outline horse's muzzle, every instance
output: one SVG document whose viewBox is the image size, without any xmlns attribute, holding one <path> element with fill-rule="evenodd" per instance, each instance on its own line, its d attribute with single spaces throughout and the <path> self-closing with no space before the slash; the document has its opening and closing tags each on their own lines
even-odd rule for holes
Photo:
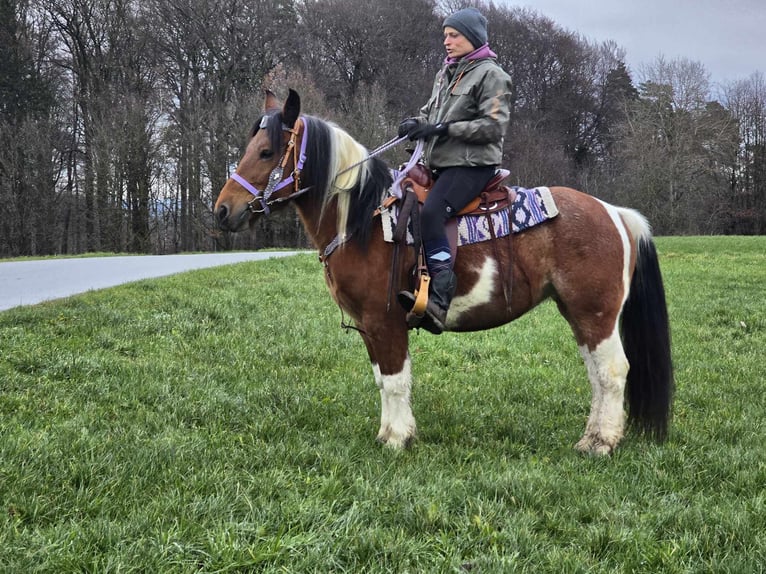
<svg viewBox="0 0 766 574">
<path fill-rule="evenodd" d="M 236 232 L 243 228 L 247 222 L 251 213 L 248 209 L 244 209 L 239 213 L 234 213 L 227 204 L 224 203 L 219 205 L 215 213 L 215 217 L 219 228 L 224 231 L 229 231 Z"/>
</svg>

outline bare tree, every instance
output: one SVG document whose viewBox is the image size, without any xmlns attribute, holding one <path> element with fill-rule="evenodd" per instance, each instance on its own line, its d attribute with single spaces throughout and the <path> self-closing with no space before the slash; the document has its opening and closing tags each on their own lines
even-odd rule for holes
<svg viewBox="0 0 766 574">
<path fill-rule="evenodd" d="M 708 75 L 699 63 L 681 59 L 667 62 L 661 57 L 644 71 L 645 80 L 640 86 L 640 98 L 631 109 L 621 140 L 622 178 L 617 182 L 624 195 L 624 203 L 640 206 L 653 222 L 658 233 L 708 233 L 716 230 L 715 217 L 708 216 L 715 208 L 716 198 L 725 185 L 721 166 L 731 151 L 731 140 L 722 136 L 733 124 L 729 115 L 710 100 Z"/>
<path fill-rule="evenodd" d="M 24 1 L 0 0 L 0 141 L 4 142 L 0 149 L 0 254 L 25 255 L 55 253 L 58 247 L 55 183 L 61 170 L 57 160 L 60 156 L 58 114 L 56 103 L 56 86 L 59 79 L 47 64 L 45 56 L 52 46 L 48 27 L 33 12 L 29 4 Z"/>
<path fill-rule="evenodd" d="M 509 74 L 513 82 L 512 103 L 512 116 L 505 151 L 508 163 L 520 184 L 527 185 L 562 183 L 572 184 L 576 179 L 576 156 L 584 147 L 583 141 L 588 130 L 588 112 L 593 106 L 591 89 L 592 81 L 587 60 L 590 56 L 590 48 L 575 35 L 558 28 L 553 21 L 529 10 L 500 8 L 490 5 L 486 10 L 491 26 L 490 44 L 498 55 L 498 61 Z"/>
<path fill-rule="evenodd" d="M 412 116 L 429 94 L 432 79 L 443 53 L 441 46 L 441 28 L 434 14 L 434 0 L 319 0 L 300 3 L 301 25 L 300 35 L 305 38 L 305 47 L 296 56 L 304 70 L 310 70 L 319 88 L 325 93 L 334 109 L 347 113 L 353 106 L 357 93 L 373 87 L 385 97 L 387 107 L 400 115 L 404 109 Z"/>
<path fill-rule="evenodd" d="M 274 68 L 290 45 L 290 32 L 295 27 L 295 15 L 291 2 L 228 0 L 212 3 L 202 0 L 151 0 L 141 6 L 154 40 L 152 46 L 161 59 L 165 131 L 166 169 L 173 174 L 173 188 L 167 204 L 178 213 L 175 232 L 177 249 L 186 250 L 215 247 L 218 240 L 226 247 L 232 244 L 214 229 L 211 213 L 216 194 L 226 179 L 242 138 L 252 123 L 251 104 L 267 72 Z M 211 22 L 225 22 L 224 26 L 211 26 Z"/>
<path fill-rule="evenodd" d="M 726 105 L 736 119 L 738 131 L 738 143 L 736 156 L 732 158 L 730 169 L 731 196 L 732 200 L 730 218 L 727 231 L 734 233 L 757 234 L 766 233 L 766 82 L 762 73 L 756 72 L 749 78 L 730 85 L 725 91 Z"/>
</svg>

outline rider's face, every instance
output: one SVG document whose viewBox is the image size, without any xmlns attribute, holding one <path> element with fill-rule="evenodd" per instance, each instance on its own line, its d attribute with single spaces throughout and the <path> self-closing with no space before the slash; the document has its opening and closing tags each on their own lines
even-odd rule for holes
<svg viewBox="0 0 766 574">
<path fill-rule="evenodd" d="M 457 58 L 463 57 L 471 52 L 475 49 L 467 38 L 457 30 L 454 28 L 448 26 L 444 28 L 444 44 L 448 57 Z"/>
</svg>

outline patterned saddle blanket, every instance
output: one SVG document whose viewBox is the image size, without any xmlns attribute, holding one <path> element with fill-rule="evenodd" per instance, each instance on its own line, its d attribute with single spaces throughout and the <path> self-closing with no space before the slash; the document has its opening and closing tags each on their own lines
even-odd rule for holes
<svg viewBox="0 0 766 574">
<path fill-rule="evenodd" d="M 493 236 L 489 226 L 491 221 L 494 231 L 494 237 L 503 237 L 511 233 L 518 233 L 540 224 L 553 218 L 559 213 L 548 187 L 538 187 L 530 189 L 518 187 L 512 187 L 517 194 L 512 206 L 510 215 L 508 209 L 503 209 L 487 215 L 466 215 L 457 217 L 458 237 L 457 247 L 465 245 L 491 240 Z M 381 218 L 385 240 L 393 243 L 393 232 L 399 215 L 398 204 L 394 208 L 381 212 Z M 408 243 L 412 243 L 412 238 L 408 230 L 407 239 Z"/>
</svg>

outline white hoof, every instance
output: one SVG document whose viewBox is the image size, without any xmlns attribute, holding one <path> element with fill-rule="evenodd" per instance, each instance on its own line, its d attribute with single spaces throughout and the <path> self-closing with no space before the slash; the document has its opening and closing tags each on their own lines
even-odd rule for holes
<svg viewBox="0 0 766 574">
<path fill-rule="evenodd" d="M 575 446 L 575 449 L 582 453 L 598 456 L 606 456 L 611 454 L 615 449 L 619 441 L 618 439 L 608 440 L 598 435 L 590 434 L 588 433 L 582 437 Z"/>
<path fill-rule="evenodd" d="M 376 440 L 387 448 L 395 450 L 404 450 L 410 446 L 415 437 L 416 431 L 414 427 L 410 428 L 403 432 L 396 433 L 389 427 L 381 427 Z"/>
</svg>

